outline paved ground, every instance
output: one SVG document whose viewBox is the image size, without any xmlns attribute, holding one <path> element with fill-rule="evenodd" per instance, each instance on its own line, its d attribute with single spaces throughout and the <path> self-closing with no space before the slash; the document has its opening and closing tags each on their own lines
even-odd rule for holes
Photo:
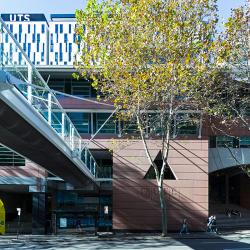
<svg viewBox="0 0 250 250">
<path fill-rule="evenodd" d="M 170 234 L 167 238 L 162 238 L 157 235 L 121 235 L 109 236 L 105 235 L 97 237 L 98 236 L 71 235 L 65 236 L 66 235 L 58 236 L 45 236 L 21 235 L 17 240 L 15 236 L 0 236 L 0 249 L 36 249 L 40 250 L 45 249 L 59 249 L 70 250 L 85 249 L 94 250 L 101 249 L 105 250 L 107 249 L 111 250 L 132 249 L 144 249 L 148 250 L 152 249 L 157 250 L 155 249 L 163 250 L 161 249 L 174 250 L 220 250 L 250 250 L 250 231 L 240 231 L 219 235 L 203 233 L 192 233 L 181 237 L 176 234 Z"/>
</svg>

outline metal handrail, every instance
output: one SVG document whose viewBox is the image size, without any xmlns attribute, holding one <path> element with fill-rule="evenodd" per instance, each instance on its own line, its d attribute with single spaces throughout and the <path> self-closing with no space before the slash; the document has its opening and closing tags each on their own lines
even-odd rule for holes
<svg viewBox="0 0 250 250">
<path fill-rule="evenodd" d="M 0 16 L 1 32 L 2 34 L 7 33 L 10 37 L 11 38 L 15 45 L 19 50 L 26 61 L 28 68 L 28 75 L 32 76 L 33 72 L 37 78 L 40 80 L 45 89 L 51 96 L 55 102 L 55 103 L 60 111 L 61 115 L 62 113 L 66 122 L 67 121 L 73 130 L 73 132 L 71 138 L 74 142 L 74 137 L 76 137 L 80 142 L 83 140 L 72 122 L 58 100 L 57 99 L 53 92 L 49 87 L 40 74 L 37 70 L 36 68 L 24 51 L 21 46 L 15 38 L 1 17 Z M 94 175 L 91 170 L 91 165 L 89 169 L 88 167 L 85 160 L 85 162 L 82 161 L 81 156 L 81 155 L 83 151 L 88 153 L 90 158 L 90 162 L 93 162 L 95 167 L 97 168 L 98 166 L 94 158 L 91 153 L 87 147 L 87 143 L 81 143 L 80 144 L 80 148 L 79 148 L 81 151 L 78 157 L 86 166 L 95 177 L 95 173 Z M 31 84 L 40 87 L 40 85 L 37 85 L 31 82 L 31 83 L 24 77 L 26 81 L 27 85 Z M 67 142 L 67 146 L 73 151 L 74 151 L 74 145 L 72 149 L 71 144 L 71 142 L 69 146 Z M 50 125 L 55 131 L 55 133 L 59 135 L 55 129 L 50 123 Z M 29 86 L 31 89 L 32 91 L 32 86 Z M 14 65 L 12 67 L 16 68 Z M 49 100 L 46 101 L 49 102 Z M 96 172 L 95 169 L 94 172 Z"/>
</svg>

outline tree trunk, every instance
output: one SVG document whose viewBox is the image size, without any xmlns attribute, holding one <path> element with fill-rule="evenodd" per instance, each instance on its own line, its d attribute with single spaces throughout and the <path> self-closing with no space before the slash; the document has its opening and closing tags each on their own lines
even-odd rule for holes
<svg viewBox="0 0 250 250">
<path fill-rule="evenodd" d="M 161 215 L 162 231 L 162 235 L 164 238 L 167 234 L 167 215 L 166 202 L 165 198 L 164 189 L 162 186 L 163 185 L 158 185 L 158 188 L 160 200 Z"/>
</svg>

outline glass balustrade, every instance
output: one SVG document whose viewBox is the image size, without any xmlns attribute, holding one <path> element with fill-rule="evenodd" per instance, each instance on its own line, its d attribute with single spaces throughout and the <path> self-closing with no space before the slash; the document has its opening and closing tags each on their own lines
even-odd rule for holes
<svg viewBox="0 0 250 250">
<path fill-rule="evenodd" d="M 14 37 L 0 16 L 0 69 L 6 72 L 10 73 L 10 75 L 14 77 L 15 86 L 22 94 L 37 113 L 41 115 L 52 128 L 56 134 L 60 136 L 70 149 L 72 153 L 72 158 L 77 158 L 82 162 L 82 166 L 87 167 L 90 173 L 94 176 L 96 176 L 97 163 L 89 150 L 86 143 L 83 143 L 80 135 L 62 107 L 51 89 L 50 89 L 37 70 Z M 7 50 L 7 46 L 5 46 L 6 36 L 8 36 L 8 40 L 11 44 L 11 50 Z"/>
</svg>

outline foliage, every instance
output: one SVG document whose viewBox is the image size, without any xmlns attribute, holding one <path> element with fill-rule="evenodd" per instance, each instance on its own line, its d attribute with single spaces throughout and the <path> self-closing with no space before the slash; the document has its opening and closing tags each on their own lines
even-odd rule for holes
<svg viewBox="0 0 250 250">
<path fill-rule="evenodd" d="M 137 124 L 149 163 L 154 166 L 162 211 L 162 224 L 163 234 L 166 235 L 166 205 L 163 187 L 164 172 L 168 165 L 168 160 L 170 136 L 173 131 L 173 124 L 177 121 L 181 123 L 186 121 L 197 122 L 197 118 L 185 114 L 183 119 L 175 119 L 178 113 L 184 113 L 188 110 L 200 112 L 210 110 L 211 103 L 203 97 L 207 90 L 212 87 L 219 74 L 217 70 L 218 60 L 222 61 L 225 56 L 217 44 L 215 35 L 216 31 L 217 17 L 216 0 L 105 0 L 100 3 L 96 0 L 89 0 L 86 9 L 76 11 L 77 23 L 76 33 L 80 36 L 81 50 L 81 58 L 74 63 L 81 76 L 92 79 L 94 87 L 104 95 L 106 99 L 112 100 L 115 106 L 120 107 L 119 117 L 123 119 L 127 117 L 136 119 Z M 160 131 L 162 146 L 162 168 L 158 169 L 151 157 L 146 138 L 157 135 L 153 131 Z"/>
<path fill-rule="evenodd" d="M 249 11 L 248 6 L 244 6 L 232 10 L 231 16 L 225 24 L 225 29 L 218 37 L 216 44 L 218 55 L 218 71 L 216 79 L 210 89 L 204 95 L 205 99 L 208 103 L 209 110 L 212 115 L 219 117 L 224 124 L 228 124 L 228 126 L 234 126 L 240 123 L 250 130 L 250 119 L 246 117 L 250 115 L 250 71 L 249 60 L 250 56 L 249 51 L 250 46 Z"/>
</svg>

